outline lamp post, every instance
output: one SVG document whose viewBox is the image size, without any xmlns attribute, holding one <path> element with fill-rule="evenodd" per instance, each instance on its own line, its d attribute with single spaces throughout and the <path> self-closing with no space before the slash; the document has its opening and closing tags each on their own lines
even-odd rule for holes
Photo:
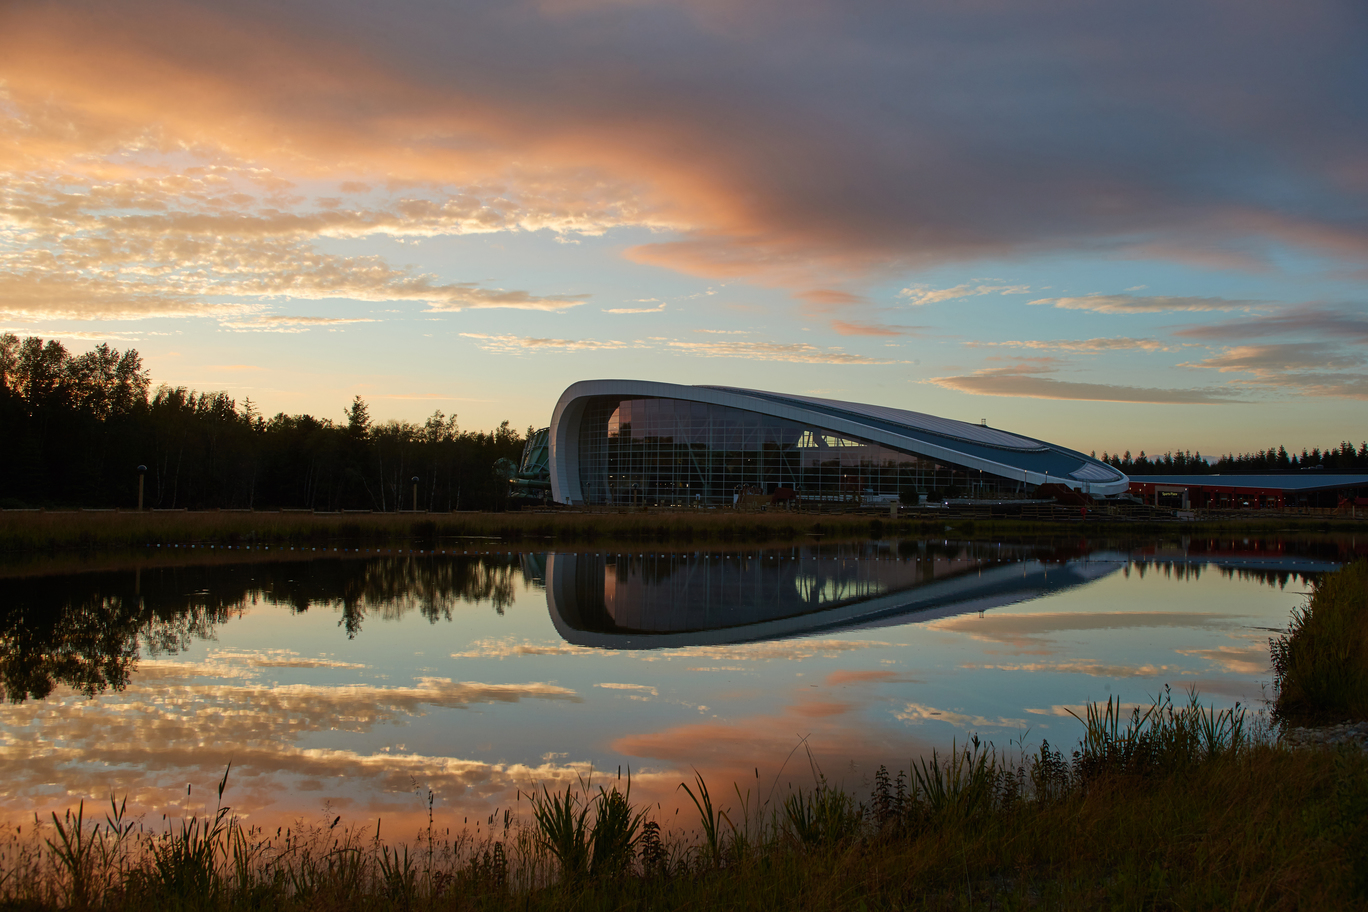
<svg viewBox="0 0 1368 912">
<path fill-rule="evenodd" d="M 411 480 L 413 487 L 413 504 L 412 508 L 414 513 L 418 512 L 418 490 L 419 476 L 414 475 Z"/>
<path fill-rule="evenodd" d="M 138 474 L 138 493 L 137 510 L 142 513 L 144 505 L 144 485 L 147 468 L 145 465 L 139 465 L 136 470 Z"/>
</svg>

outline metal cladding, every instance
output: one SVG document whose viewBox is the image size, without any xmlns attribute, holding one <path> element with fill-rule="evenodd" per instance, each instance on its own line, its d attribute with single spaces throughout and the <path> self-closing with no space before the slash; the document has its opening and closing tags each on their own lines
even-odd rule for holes
<svg viewBox="0 0 1368 912">
<path fill-rule="evenodd" d="M 594 501 L 586 493 L 582 447 L 597 440 L 586 418 L 611 406 L 613 401 L 666 400 L 677 410 L 683 402 L 709 407 L 708 415 L 747 414 L 791 435 L 795 432 L 864 448 L 887 457 L 891 451 L 919 466 L 929 465 L 957 478 L 970 478 L 984 491 L 1011 491 L 1022 497 L 1042 485 L 1057 485 L 1095 496 L 1112 496 L 1127 492 L 1129 479 L 1115 468 L 1085 454 L 1020 434 L 906 410 L 796 395 L 714 386 L 692 386 L 652 381 L 618 380 L 580 380 L 565 390 L 554 409 L 550 430 L 550 468 L 552 495 L 557 503 L 579 504 Z M 698 442 L 673 444 L 685 454 L 708 449 Z M 792 448 L 792 444 L 776 444 L 772 435 L 765 454 Z M 715 503 L 717 491 L 708 490 Z"/>
</svg>

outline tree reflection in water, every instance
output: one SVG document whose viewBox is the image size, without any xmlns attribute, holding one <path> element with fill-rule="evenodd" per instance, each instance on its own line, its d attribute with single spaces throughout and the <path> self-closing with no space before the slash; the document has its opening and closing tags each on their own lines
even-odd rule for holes
<svg viewBox="0 0 1368 912">
<path fill-rule="evenodd" d="M 233 612 L 258 605 L 281 606 L 296 612 L 331 608 L 348 637 L 357 637 L 367 619 L 395 620 L 416 612 L 434 623 L 451 620 L 460 603 L 488 603 L 501 615 L 523 585 L 545 586 L 546 554 L 489 554 L 475 555 L 403 555 L 362 558 L 325 557 L 245 563 L 213 563 L 4 579 L 0 608 L 0 686 L 9 702 L 46 698 L 60 684 L 90 696 L 125 687 L 141 654 L 175 654 L 196 640 L 210 639 Z M 907 541 L 801 546 L 803 553 L 828 559 L 821 579 L 789 573 L 790 563 L 772 574 L 783 585 L 775 591 L 815 609 L 902 586 L 903 569 L 890 561 L 872 569 L 866 559 L 904 561 L 907 573 L 968 571 L 981 565 L 1026 559 L 1059 564 L 1104 547 L 1130 552 L 1124 572 L 1182 574 L 1195 578 L 1207 567 L 1280 586 L 1307 578 L 1307 561 L 1326 563 L 1360 556 L 1365 548 L 1354 539 L 1324 538 L 1305 540 L 1266 538 L 1101 543 L 1081 541 L 1013 545 L 985 542 Z M 684 571 L 695 572 L 700 551 L 690 560 L 651 554 L 599 554 L 592 580 L 600 613 L 606 605 L 604 587 L 610 581 L 624 611 L 658 602 Z M 717 566 L 763 564 L 762 555 L 746 549 L 725 549 Z M 627 598 L 634 586 L 644 593 Z"/>
<path fill-rule="evenodd" d="M 470 556 L 401 556 L 351 560 L 321 560 L 166 567 L 6 580 L 0 614 L 0 687 L 11 704 L 47 697 L 61 684 L 92 697 L 107 690 L 124 689 L 144 649 L 148 655 L 176 654 L 196 640 L 214 640 L 216 628 L 235 612 L 258 605 L 283 606 L 295 613 L 330 608 L 340 613 L 339 623 L 349 638 L 357 636 L 368 616 L 393 621 L 416 611 L 433 623 L 452 620 L 454 609 L 461 603 L 489 602 L 500 615 L 513 601 L 520 584 L 544 585 L 544 557 L 514 554 Z"/>
</svg>

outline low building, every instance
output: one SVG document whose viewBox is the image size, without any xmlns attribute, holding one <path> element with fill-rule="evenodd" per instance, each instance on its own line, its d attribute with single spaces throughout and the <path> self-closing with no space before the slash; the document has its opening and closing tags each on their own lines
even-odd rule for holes
<svg viewBox="0 0 1368 912">
<path fill-rule="evenodd" d="M 557 504 L 729 506 L 756 495 L 806 501 L 913 502 L 929 499 L 1027 499 L 1040 489 L 1073 491 L 1097 499 L 1126 493 L 1130 480 L 1117 469 L 1087 455 L 1020 434 L 901 409 L 763 391 L 630 380 L 596 380 L 576 382 L 565 391 L 555 407 L 549 433 L 551 491 Z"/>
<path fill-rule="evenodd" d="M 1277 474 L 1251 475 L 1148 475 L 1131 477 L 1129 488 L 1131 494 L 1154 506 L 1178 509 L 1288 509 L 1309 508 L 1368 507 L 1368 474 L 1342 474 L 1310 470 Z"/>
<path fill-rule="evenodd" d="M 545 504 L 550 497 L 548 428 L 542 428 L 531 433 L 527 439 L 516 471 L 509 479 L 510 501 L 522 505 Z"/>
</svg>

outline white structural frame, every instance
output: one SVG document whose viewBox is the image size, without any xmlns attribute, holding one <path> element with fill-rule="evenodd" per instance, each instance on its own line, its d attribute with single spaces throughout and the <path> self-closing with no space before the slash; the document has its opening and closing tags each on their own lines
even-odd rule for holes
<svg viewBox="0 0 1368 912">
<path fill-rule="evenodd" d="M 1059 484 L 1091 495 L 1112 496 L 1128 491 L 1129 478 L 1105 463 L 1067 449 L 1015 434 L 1010 437 L 1033 446 L 997 447 L 1007 461 L 1013 452 L 1053 450 L 1079 459 L 1075 472 L 1084 471 L 1091 477 L 1084 479 L 1035 471 L 928 442 L 910 433 L 905 435 L 860 421 L 859 408 L 886 425 L 897 410 L 803 397 L 781 401 L 762 397 L 782 394 L 647 381 L 610 379 L 578 381 L 566 389 L 557 402 L 550 425 L 550 475 L 553 501 L 565 504 L 581 504 L 585 500 L 580 483 L 578 443 L 580 424 L 587 401 L 595 397 L 658 398 L 704 403 L 782 418 L 1009 479 L 1021 479 L 1026 485 Z M 909 432 L 928 431 L 948 438 L 956 435 L 946 432 L 959 427 L 965 440 L 972 443 L 981 430 L 979 425 L 925 416 L 936 423 L 937 430 L 907 422 Z M 834 415 L 824 409 L 845 409 L 850 417 Z M 1105 480 L 1095 477 L 1101 473 L 1115 476 Z"/>
</svg>

